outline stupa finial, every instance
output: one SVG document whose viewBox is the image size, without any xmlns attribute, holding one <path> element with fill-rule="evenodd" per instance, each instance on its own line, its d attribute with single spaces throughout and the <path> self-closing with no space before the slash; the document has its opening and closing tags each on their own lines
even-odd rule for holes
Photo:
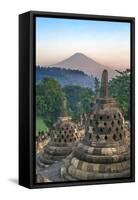
<svg viewBox="0 0 138 200">
<path fill-rule="evenodd" d="M 108 71 L 106 70 L 104 70 L 102 74 L 101 83 L 100 97 L 103 98 L 108 97 Z"/>
<path fill-rule="evenodd" d="M 67 101 L 66 97 L 63 97 L 62 110 L 61 116 L 63 117 L 67 117 Z"/>
</svg>

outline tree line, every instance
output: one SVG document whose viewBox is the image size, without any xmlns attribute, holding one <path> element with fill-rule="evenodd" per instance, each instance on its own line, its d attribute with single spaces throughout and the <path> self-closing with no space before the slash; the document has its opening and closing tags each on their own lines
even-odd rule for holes
<svg viewBox="0 0 138 200">
<path fill-rule="evenodd" d="M 49 128 L 52 127 L 53 123 L 55 123 L 60 114 L 62 110 L 62 103 L 65 96 L 67 100 L 67 111 L 69 115 L 73 118 L 73 120 L 77 121 L 80 119 L 80 115 L 89 111 L 91 103 L 99 96 L 100 86 L 100 82 L 96 77 L 95 80 L 95 87 L 94 91 L 88 88 L 84 88 L 80 86 L 76 85 L 69 85 L 62 87 L 61 86 L 58 81 L 57 81 L 52 78 L 50 78 L 46 77 L 48 78 L 43 78 L 40 83 L 36 85 L 36 116 L 41 117 L 45 123 Z M 125 118 L 128 119 L 130 118 L 130 70 L 127 70 L 123 72 L 118 71 L 118 75 L 111 80 L 109 82 L 109 92 L 110 96 L 114 97 L 118 103 L 122 112 L 123 112 Z"/>
</svg>

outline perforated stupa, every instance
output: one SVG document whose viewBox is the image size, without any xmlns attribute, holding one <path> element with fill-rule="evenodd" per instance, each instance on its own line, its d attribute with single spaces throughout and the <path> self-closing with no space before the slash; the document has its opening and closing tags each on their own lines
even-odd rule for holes
<svg viewBox="0 0 138 200">
<path fill-rule="evenodd" d="M 66 99 L 64 99 L 63 103 L 63 107 L 61 115 L 53 126 L 53 127 L 50 132 L 50 137 L 51 137 L 50 141 L 45 147 L 43 152 L 39 157 L 39 165 L 41 162 L 41 166 L 49 165 L 61 160 L 71 153 L 73 149 L 76 145 L 80 139 L 81 134 L 79 132 L 77 124 L 75 124 L 67 114 L 67 106 Z"/>
<path fill-rule="evenodd" d="M 61 173 L 62 177 L 66 180 L 82 180 L 105 179 L 109 178 L 130 177 L 130 152 L 128 138 L 128 131 L 125 126 L 125 122 L 122 114 L 115 100 L 108 96 L 108 74 L 107 70 L 104 70 L 102 75 L 101 82 L 101 86 L 100 97 L 96 101 L 96 103 L 88 116 L 88 120 L 86 125 L 85 136 L 82 141 L 78 144 L 76 148 L 71 155 L 67 157 L 64 162 L 64 166 L 61 169 Z"/>
</svg>

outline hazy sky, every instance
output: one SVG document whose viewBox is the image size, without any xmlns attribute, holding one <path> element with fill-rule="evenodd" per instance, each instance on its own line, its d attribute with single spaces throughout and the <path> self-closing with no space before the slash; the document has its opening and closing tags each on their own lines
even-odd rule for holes
<svg viewBox="0 0 138 200">
<path fill-rule="evenodd" d="M 80 20 L 65 19 L 51 18 L 37 17 L 36 20 L 36 64 L 38 65 L 45 66 L 54 64 L 67 58 L 75 53 L 79 52 L 83 53 L 98 62 L 104 65 L 118 68 L 121 67 L 130 67 L 130 23 L 112 22 L 102 21 Z"/>
</svg>

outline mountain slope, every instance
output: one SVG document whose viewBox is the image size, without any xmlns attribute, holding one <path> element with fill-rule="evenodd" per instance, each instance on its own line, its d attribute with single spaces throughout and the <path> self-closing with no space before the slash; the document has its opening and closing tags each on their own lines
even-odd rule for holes
<svg viewBox="0 0 138 200">
<path fill-rule="evenodd" d="M 109 77 L 110 79 L 113 75 L 114 77 L 115 72 L 114 70 L 97 62 L 96 61 L 81 53 L 76 53 L 74 54 L 68 58 L 64 60 L 53 65 L 51 66 L 54 67 L 60 67 L 64 68 L 77 69 L 83 71 L 88 74 L 91 75 L 91 73 L 94 77 L 95 76 L 99 78 L 101 77 L 101 74 L 104 69 L 107 69 L 109 73 Z"/>
<path fill-rule="evenodd" d="M 48 68 L 40 67 L 36 67 L 36 83 L 38 83 L 44 78 L 45 78 L 49 77 L 54 79 L 58 81 L 62 87 L 66 85 L 80 85 L 78 86 L 94 89 L 94 77 L 86 74 L 84 72 L 77 70 L 66 69 L 54 67 L 46 67 Z"/>
</svg>

